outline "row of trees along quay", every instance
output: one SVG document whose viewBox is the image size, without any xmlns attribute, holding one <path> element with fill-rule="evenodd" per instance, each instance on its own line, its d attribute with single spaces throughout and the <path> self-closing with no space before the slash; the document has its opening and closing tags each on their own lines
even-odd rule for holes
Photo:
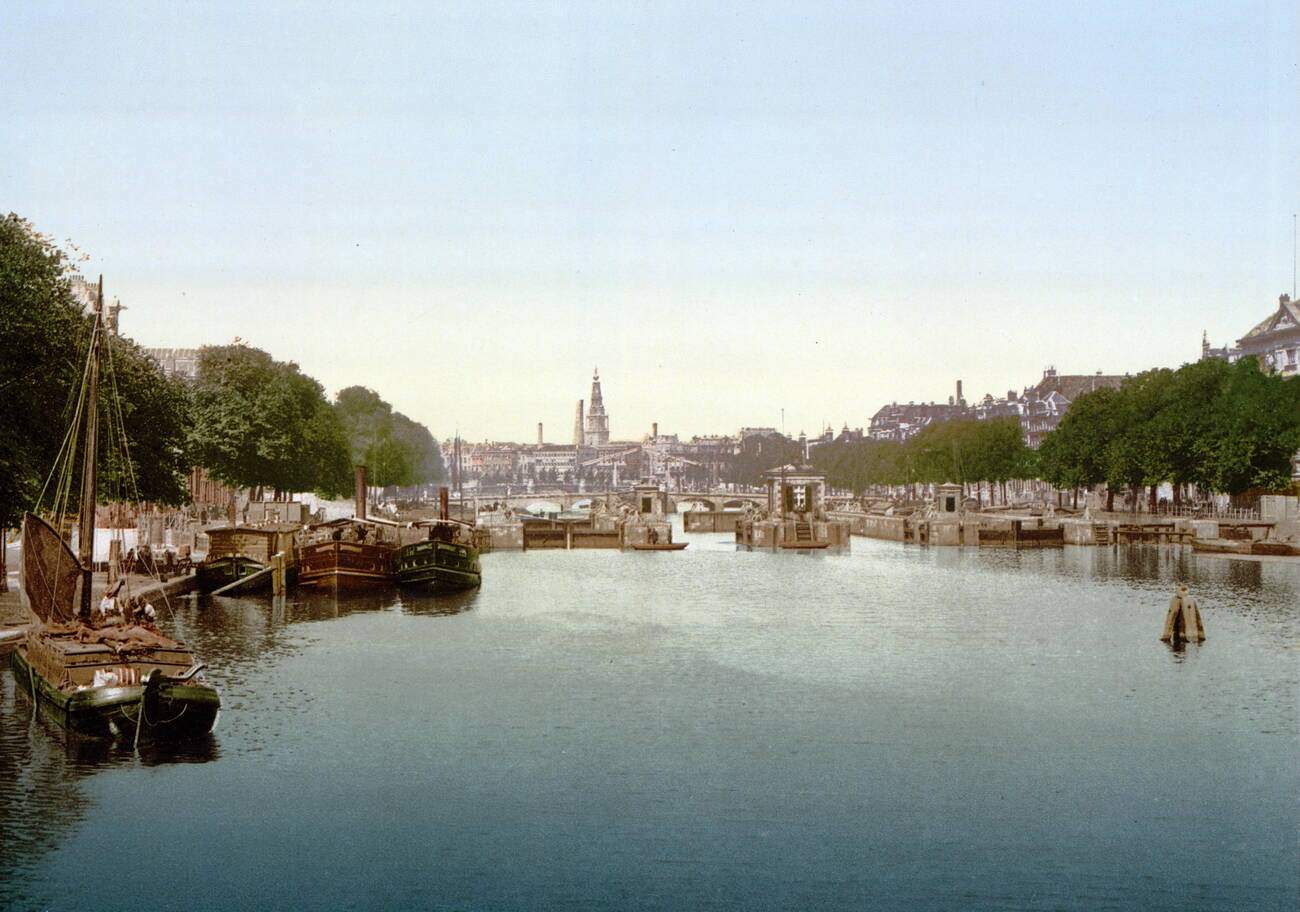
<svg viewBox="0 0 1300 912">
<path fill-rule="evenodd" d="M 395 410 L 374 391 L 356 385 L 340 391 L 331 405 L 320 383 L 301 372 L 295 363 L 278 361 L 265 352 L 242 344 L 204 347 L 200 350 L 197 377 L 190 386 L 193 419 L 189 437 L 194 462 L 224 484 L 252 489 L 254 498 L 260 499 L 268 488 L 278 497 L 289 492 L 314 491 L 326 497 L 344 496 L 353 489 L 352 464 L 367 464 L 369 481 L 374 487 L 405 486 L 434 482 L 445 476 L 439 450 L 428 428 Z"/>
<path fill-rule="evenodd" d="M 116 334 L 109 347 L 103 376 L 112 380 L 100 400 L 101 413 L 120 409 L 121 421 L 100 420 L 101 435 L 118 426 L 126 440 L 101 446 L 100 489 L 102 501 L 143 501 L 178 507 L 187 501 L 186 477 L 197 466 L 222 483 L 263 493 L 313 491 L 327 497 L 347 496 L 352 490 L 351 464 L 366 463 L 374 486 L 429 484 L 445 477 L 440 452 L 427 428 L 394 410 L 373 391 L 359 387 L 344 389 L 331 404 L 319 382 L 263 351 L 243 344 L 203 347 L 195 381 L 166 376 L 155 361 L 130 339 Z M 23 512 L 37 505 L 64 440 L 62 432 L 75 406 L 86 360 L 91 318 L 76 299 L 71 280 L 76 268 L 71 253 L 13 213 L 0 218 L 0 475 L 0 530 L 17 526 Z"/>
<path fill-rule="evenodd" d="M 1231 363 L 1212 358 L 1188 364 L 1176 370 L 1154 369 L 1128 378 L 1119 389 L 1100 389 L 1079 397 L 1036 452 L 1025 445 L 1017 419 L 949 421 L 930 425 L 906 442 L 870 441 L 824 445 L 815 451 L 814 462 L 826 473 L 830 484 L 861 494 L 875 487 L 905 487 L 931 483 L 956 483 L 980 490 L 987 483 L 993 501 L 1007 502 L 1008 481 L 1039 479 L 1061 492 L 1069 492 L 1076 508 L 1080 491 L 1106 484 L 1108 510 L 1113 509 L 1115 491 L 1128 490 L 1135 505 L 1144 491 L 1154 511 L 1159 485 L 1171 484 L 1175 508 L 1185 502 L 1191 485 L 1199 492 L 1239 496 L 1292 490 L 1292 461 L 1300 446 L 1300 379 L 1262 372 L 1253 358 Z"/>
<path fill-rule="evenodd" d="M 973 485 L 977 499 L 983 500 L 983 485 L 989 485 L 990 503 L 1008 502 L 1007 482 L 1034 478 L 1034 452 L 1025 445 L 1018 418 L 999 418 L 986 420 L 953 420 L 931 424 L 905 442 L 873 440 L 834 443 L 820 446 L 813 453 L 813 464 L 826 473 L 829 485 L 851 489 L 856 496 L 878 487 L 915 489 L 916 485 L 936 483 L 957 483 L 966 488 Z"/>
</svg>

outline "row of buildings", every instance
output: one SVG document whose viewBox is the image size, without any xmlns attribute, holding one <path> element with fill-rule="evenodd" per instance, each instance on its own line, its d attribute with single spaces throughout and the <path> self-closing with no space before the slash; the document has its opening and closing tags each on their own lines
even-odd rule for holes
<svg viewBox="0 0 1300 912">
<path fill-rule="evenodd" d="M 441 443 L 443 459 L 452 474 L 453 486 L 554 484 L 621 485 L 647 477 L 680 488 L 716 484 L 722 467 L 736 453 L 736 438 L 721 436 L 680 441 L 676 435 L 660 435 L 653 431 L 639 440 L 617 440 L 594 444 L 565 444 L 496 442 L 468 443 L 446 440 Z"/>
<path fill-rule="evenodd" d="M 729 435 L 695 436 L 688 441 L 660 432 L 656 423 L 641 439 L 613 440 L 598 371 L 593 374 L 590 399 L 577 402 L 572 444 L 545 444 L 540 423 L 535 445 L 510 443 L 444 444 L 444 457 L 457 484 L 523 484 L 546 483 L 606 485 L 651 477 L 670 486 L 714 485 L 751 438 L 781 436 L 774 427 L 744 427 Z M 838 433 L 828 426 L 818 436 L 795 438 L 807 457 L 813 448 L 830 443 L 867 439 L 905 441 L 936 422 L 958 419 L 1014 418 L 1020 423 L 1027 445 L 1036 449 L 1079 397 L 1102 388 L 1119 388 L 1128 374 L 1062 374 L 1049 365 L 1037 382 L 997 397 L 990 393 L 968 402 L 960 379 L 947 402 L 889 403 L 875 412 L 866 430 L 843 427 Z M 1257 357 L 1264 368 L 1292 376 L 1300 370 L 1300 307 L 1287 295 L 1280 296 L 1278 309 L 1247 332 L 1233 348 L 1213 349 L 1203 340 L 1202 357 L 1220 357 L 1234 361 L 1244 357 Z"/>
<path fill-rule="evenodd" d="M 955 394 L 945 402 L 888 404 L 877 411 L 871 419 L 868 434 L 872 439 L 902 441 L 909 439 L 931 424 L 947 420 L 1010 417 L 1019 419 L 1028 446 L 1036 449 L 1046 435 L 1056 428 L 1073 401 L 1080 396 L 1101 388 L 1118 388 L 1128 375 L 1102 374 L 1063 375 L 1048 366 L 1039 382 L 1020 391 L 1010 390 L 1002 398 L 987 394 L 981 399 L 969 403 L 963 396 L 961 380 L 957 381 Z M 1282 293 L 1276 309 L 1239 339 L 1234 347 L 1212 348 L 1207 336 L 1203 335 L 1201 357 L 1236 361 L 1246 357 L 1256 358 L 1263 369 L 1289 376 L 1300 374 L 1300 303 Z"/>
<path fill-rule="evenodd" d="M 1078 375 L 1063 375 L 1048 366 L 1039 382 L 1020 391 L 1008 390 L 1005 396 L 998 397 L 988 394 L 972 403 L 963 398 L 962 381 L 957 381 L 955 394 L 945 403 L 891 403 L 878 410 L 871 418 L 867 436 L 877 440 L 905 441 L 933 423 L 957 419 L 1016 418 L 1020 422 L 1027 444 L 1036 450 L 1044 437 L 1058 425 L 1071 403 L 1081 395 L 1103 388 L 1117 388 L 1127 375 L 1109 375 L 1101 373 Z"/>
<path fill-rule="evenodd" d="M 773 427 L 742 427 L 733 434 L 696 436 L 684 441 L 674 434 L 660 434 L 656 423 L 639 439 L 612 440 L 598 369 L 593 371 L 589 399 L 577 401 L 571 444 L 545 444 L 542 425 L 538 424 L 536 444 L 443 442 L 443 457 L 455 484 L 616 484 L 644 477 L 681 487 L 718 484 L 722 468 L 738 456 L 750 438 L 781 436 Z M 936 421 L 1014 417 L 1021 425 L 1027 444 L 1035 449 L 1058 424 L 1075 399 L 1096 389 L 1120 387 L 1127 375 L 1107 374 L 1062 374 L 1048 366 L 1038 382 L 996 397 L 992 393 L 970 402 L 964 397 L 961 380 L 947 402 L 890 403 L 875 411 L 866 430 L 844 427 L 838 434 L 828 427 L 811 439 L 801 433 L 797 439 L 806 456 L 813 447 L 831 442 L 867 439 L 905 441 Z M 1255 356 L 1263 368 L 1287 375 L 1300 374 L 1300 303 L 1283 293 L 1276 309 L 1239 339 L 1235 346 L 1214 349 L 1203 335 L 1201 357 L 1234 360 Z M 193 379 L 197 374 L 199 349 L 146 349 L 166 373 Z M 73 282 L 74 295 L 89 309 L 98 288 L 77 276 Z M 123 306 L 115 299 L 105 304 L 106 316 L 113 330 Z"/>
<path fill-rule="evenodd" d="M 1256 357 L 1263 369 L 1289 376 L 1300 374 L 1300 302 L 1283 293 L 1279 298 L 1277 308 L 1240 338 L 1234 347 L 1212 348 L 1206 334 L 1202 338 L 1202 358 L 1219 358 L 1234 362 L 1244 357 Z"/>
</svg>

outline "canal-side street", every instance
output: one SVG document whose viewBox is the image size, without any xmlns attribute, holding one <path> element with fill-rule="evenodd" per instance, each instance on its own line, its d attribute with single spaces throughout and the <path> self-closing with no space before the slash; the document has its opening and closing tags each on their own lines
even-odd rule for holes
<svg viewBox="0 0 1300 912">
<path fill-rule="evenodd" d="M 1286 909 L 1298 893 L 1294 862 L 1300 573 L 1293 564 L 1218 558 L 1158 547 L 1020 552 L 906 547 L 856 539 L 851 554 L 736 553 L 727 535 L 695 535 L 682 554 L 589 551 L 485 554 L 483 590 L 451 597 L 363 596 L 179 601 L 173 628 L 205 657 L 225 705 L 211 741 L 170 750 L 70 746 L 59 729 L 34 721 L 8 670 L 0 678 L 0 906 L 73 909 L 146 858 L 150 908 L 775 908 Z M 1187 581 L 1200 599 L 1210 639 L 1178 653 L 1156 639 L 1173 582 Z"/>
</svg>

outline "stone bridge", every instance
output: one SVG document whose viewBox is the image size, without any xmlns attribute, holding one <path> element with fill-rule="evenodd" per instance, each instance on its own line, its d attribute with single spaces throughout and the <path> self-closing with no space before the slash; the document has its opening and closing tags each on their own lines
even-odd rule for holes
<svg viewBox="0 0 1300 912">
<path fill-rule="evenodd" d="M 631 489 L 593 492 L 564 492 L 543 490 L 530 493 L 513 493 L 505 495 L 465 497 L 466 507 L 476 501 L 481 505 L 496 503 L 505 504 L 517 511 L 526 510 L 529 505 L 537 503 L 554 503 L 567 510 L 600 500 L 613 507 L 623 503 L 634 504 L 635 496 Z M 668 512 L 677 512 L 681 509 L 696 509 L 719 510 L 743 508 L 746 503 L 759 507 L 767 507 L 767 496 L 765 492 L 737 492 L 672 491 L 660 493 L 667 499 Z"/>
</svg>

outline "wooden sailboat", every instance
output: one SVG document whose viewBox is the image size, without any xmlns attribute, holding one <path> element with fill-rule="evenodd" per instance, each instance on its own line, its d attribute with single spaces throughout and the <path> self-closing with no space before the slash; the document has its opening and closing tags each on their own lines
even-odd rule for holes
<svg viewBox="0 0 1300 912">
<path fill-rule="evenodd" d="M 36 620 L 10 657 L 17 684 L 49 718 L 68 729 L 86 735 L 142 741 L 201 735 L 213 730 L 220 708 L 219 692 L 204 680 L 203 667 L 183 643 L 162 633 L 143 614 L 136 620 L 134 606 L 127 600 L 120 615 L 92 619 L 93 553 L 95 512 L 99 369 L 104 341 L 101 279 L 94 315 L 87 373 L 84 446 L 79 523 L 79 555 L 74 555 L 57 530 L 38 515 L 25 514 L 23 524 L 23 591 Z"/>
</svg>

